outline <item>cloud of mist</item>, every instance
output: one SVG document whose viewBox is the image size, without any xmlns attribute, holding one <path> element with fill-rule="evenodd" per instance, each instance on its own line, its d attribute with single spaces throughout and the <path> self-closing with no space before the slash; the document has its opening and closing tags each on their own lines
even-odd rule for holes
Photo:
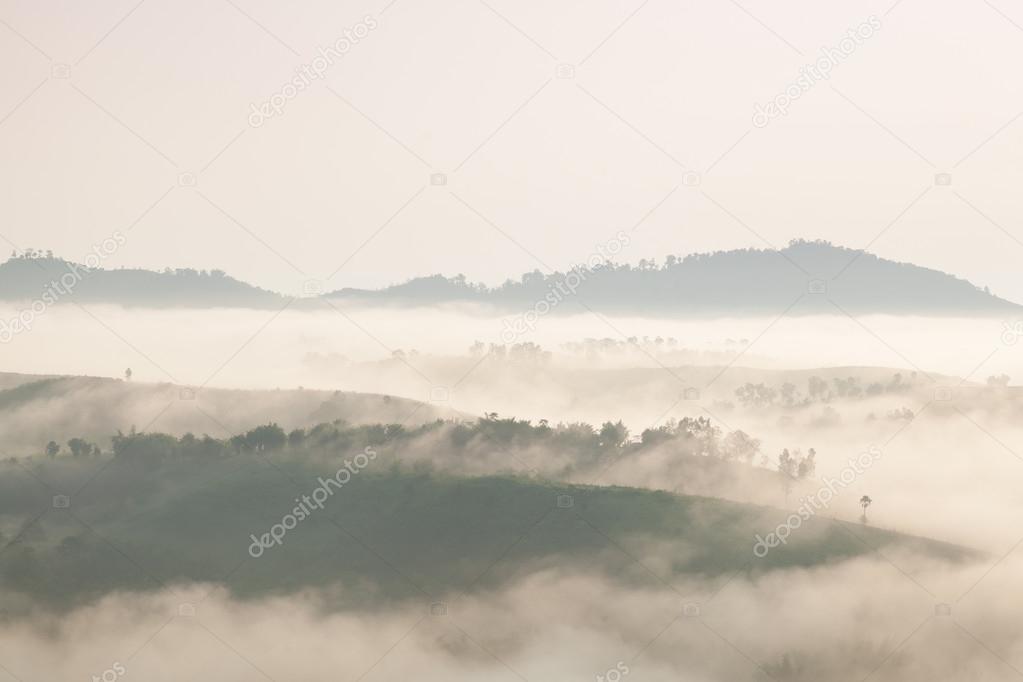
<svg viewBox="0 0 1023 682">
<path fill-rule="evenodd" d="M 983 565 L 952 566 L 930 563 L 908 578 L 882 558 L 859 559 L 813 569 L 776 571 L 752 580 L 745 577 L 683 580 L 669 586 L 655 580 L 629 587 L 597 574 L 553 569 L 529 573 L 501 591 L 448 596 L 374 611 L 324 611 L 325 593 L 309 591 L 287 597 L 238 602 L 213 585 L 184 585 L 158 593 L 113 595 L 58 620 L 42 617 L 0 624 L 0 661 L 18 679 L 87 679 L 119 663 L 126 679 L 315 680 L 333 678 L 456 680 L 501 679 L 591 680 L 622 663 L 629 671 L 624 678 L 667 681 L 679 679 L 834 680 L 1000 679 L 1014 679 L 1023 660 L 1023 638 L 1004 593 L 1019 588 L 1019 560 L 1014 556 L 977 584 Z"/>
</svg>

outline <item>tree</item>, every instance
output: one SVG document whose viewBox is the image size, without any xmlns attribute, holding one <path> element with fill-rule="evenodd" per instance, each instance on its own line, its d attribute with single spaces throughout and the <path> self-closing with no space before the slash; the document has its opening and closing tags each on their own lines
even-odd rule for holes
<svg viewBox="0 0 1023 682">
<path fill-rule="evenodd" d="M 608 421 L 603 424 L 599 434 L 601 442 L 605 447 L 619 448 L 629 439 L 629 431 L 622 421 L 620 420 L 614 423 Z"/>
<path fill-rule="evenodd" d="M 132 377 L 132 371 L 130 368 L 126 368 L 124 373 L 125 379 L 126 381 L 130 381 Z"/>
<path fill-rule="evenodd" d="M 275 423 L 269 423 L 269 424 L 256 427 L 244 434 L 243 448 L 250 451 L 263 452 L 279 450 L 287 443 L 288 439 L 287 434 Z"/>
<path fill-rule="evenodd" d="M 747 464 L 751 464 L 760 449 L 761 444 L 759 440 L 751 437 L 741 430 L 730 432 L 725 438 L 722 447 L 723 453 L 726 460 L 743 462 Z"/>
<path fill-rule="evenodd" d="M 812 477 L 815 473 L 815 458 L 816 452 L 814 448 L 810 448 L 806 457 L 799 461 L 797 468 L 797 478 L 805 478 Z"/>
<path fill-rule="evenodd" d="M 774 389 L 762 383 L 754 384 L 748 382 L 735 390 L 735 394 L 738 399 L 743 405 L 755 407 L 763 407 L 772 405 L 776 399 L 777 393 Z"/>
<path fill-rule="evenodd" d="M 826 380 L 816 376 L 811 376 L 808 380 L 808 394 L 811 399 L 817 399 L 826 400 L 828 385 Z"/>
<path fill-rule="evenodd" d="M 90 443 L 80 438 L 72 438 L 67 443 L 69 449 L 74 457 L 82 456 L 91 454 L 94 448 Z"/>
<path fill-rule="evenodd" d="M 288 433 L 288 443 L 292 448 L 301 446 L 306 437 L 306 433 L 304 429 L 297 428 Z"/>
<path fill-rule="evenodd" d="M 45 451 L 47 456 L 52 458 L 56 456 L 60 450 L 60 445 L 55 442 L 51 440 L 46 446 Z"/>
<path fill-rule="evenodd" d="M 860 504 L 863 509 L 862 522 L 865 523 L 867 522 L 867 509 L 872 503 L 872 499 L 867 495 L 863 495 L 860 499 Z"/>
</svg>

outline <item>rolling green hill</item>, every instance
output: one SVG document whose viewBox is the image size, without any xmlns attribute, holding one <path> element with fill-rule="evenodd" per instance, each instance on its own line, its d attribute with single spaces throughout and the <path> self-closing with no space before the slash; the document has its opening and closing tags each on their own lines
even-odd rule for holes
<svg viewBox="0 0 1023 682">
<path fill-rule="evenodd" d="M 460 415 L 452 410 L 433 404 L 396 396 L 348 391 L 294 390 L 251 390 L 208 388 L 199 389 L 168 383 L 129 382 L 101 377 L 0 374 L 0 432 L 4 439 L 4 453 L 8 455 L 39 454 L 50 439 L 62 444 L 71 437 L 84 437 L 106 449 L 110 434 L 132 428 L 155 429 L 176 435 L 188 432 L 218 436 L 244 430 L 272 419 L 290 429 L 339 419 L 352 424 L 387 422 L 415 425 Z"/>
<path fill-rule="evenodd" d="M 373 462 L 273 545 L 250 556 L 251 536 L 266 533 L 319 485 L 316 477 L 334 473 L 340 458 L 313 461 L 251 453 L 223 459 L 164 463 L 158 467 L 129 459 L 65 459 L 0 464 L 0 587 L 10 610 L 37 603 L 59 611 L 118 590 L 149 590 L 194 581 L 224 584 L 242 598 L 288 593 L 310 587 L 339 587 L 336 606 L 368 606 L 381 601 L 444 600 L 464 590 L 488 589 L 543 568 L 602 573 L 624 583 L 669 585 L 684 576 L 714 577 L 736 572 L 758 573 L 793 566 L 815 566 L 883 551 L 903 549 L 950 561 L 967 558 L 971 551 L 938 542 L 817 518 L 805 523 L 787 544 L 756 560 L 752 553 L 754 533 L 766 534 L 788 515 L 784 510 L 636 489 L 558 485 L 514 477 L 452 478 Z M 53 506 L 54 494 L 72 492 L 69 507 Z"/>
</svg>

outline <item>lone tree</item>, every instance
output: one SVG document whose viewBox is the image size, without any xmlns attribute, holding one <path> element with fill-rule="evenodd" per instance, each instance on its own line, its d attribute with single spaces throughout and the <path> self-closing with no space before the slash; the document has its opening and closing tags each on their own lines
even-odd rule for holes
<svg viewBox="0 0 1023 682">
<path fill-rule="evenodd" d="M 126 368 L 124 373 L 125 379 L 126 381 L 130 381 L 132 377 L 132 371 L 130 368 Z"/>
<path fill-rule="evenodd" d="M 46 446 L 46 455 L 51 458 L 56 456 L 60 450 L 60 445 L 55 442 L 51 440 Z"/>
<path fill-rule="evenodd" d="M 867 518 L 867 508 L 872 504 L 872 500 L 868 495 L 863 495 L 860 499 L 860 504 L 863 509 L 862 521 L 866 524 Z"/>
<path fill-rule="evenodd" d="M 93 452 L 93 446 L 86 441 L 80 438 L 72 438 L 66 443 L 73 457 L 88 455 Z"/>
</svg>

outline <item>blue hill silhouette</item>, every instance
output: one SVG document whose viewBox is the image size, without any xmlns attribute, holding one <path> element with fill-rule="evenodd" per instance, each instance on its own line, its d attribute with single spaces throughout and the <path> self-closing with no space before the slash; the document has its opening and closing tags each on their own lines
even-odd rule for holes
<svg viewBox="0 0 1023 682">
<path fill-rule="evenodd" d="M 435 275 L 378 290 L 343 289 L 329 294 L 332 298 L 371 303 L 418 305 L 458 302 L 486 303 L 522 311 L 544 301 L 559 312 L 594 311 L 635 314 L 778 314 L 787 309 L 796 314 L 845 312 L 950 315 L 971 315 L 1019 312 L 1023 308 L 959 278 L 940 271 L 884 259 L 871 254 L 818 241 L 794 241 L 782 250 L 747 249 L 667 258 L 661 265 L 644 259 L 637 265 L 607 263 L 563 272 L 545 274 L 537 270 L 493 288 L 471 283 L 461 276 L 451 278 Z"/>
<path fill-rule="evenodd" d="M 561 313 L 592 311 L 615 314 L 682 315 L 731 315 L 840 313 L 877 313 L 939 315 L 1019 314 L 1023 307 L 953 275 L 820 241 L 799 240 L 782 249 L 747 249 L 667 257 L 663 263 L 643 259 L 636 265 L 607 262 L 550 274 L 535 270 L 494 288 L 470 282 L 463 276 L 431 275 L 376 290 L 345 288 L 322 295 L 331 302 L 405 307 L 455 303 L 487 304 L 502 310 L 522 312 L 532 309 Z M 16 256 L 0 265 L 0 300 L 27 301 L 38 299 L 60 282 L 75 282 L 53 298 L 55 303 L 107 303 L 141 307 L 196 307 L 281 308 L 290 298 L 243 282 L 218 271 L 87 268 L 56 257 Z M 302 299 L 295 304 L 302 307 L 315 304 L 315 299 Z M 80 272 L 80 277 L 68 279 L 68 272 Z"/>
</svg>

